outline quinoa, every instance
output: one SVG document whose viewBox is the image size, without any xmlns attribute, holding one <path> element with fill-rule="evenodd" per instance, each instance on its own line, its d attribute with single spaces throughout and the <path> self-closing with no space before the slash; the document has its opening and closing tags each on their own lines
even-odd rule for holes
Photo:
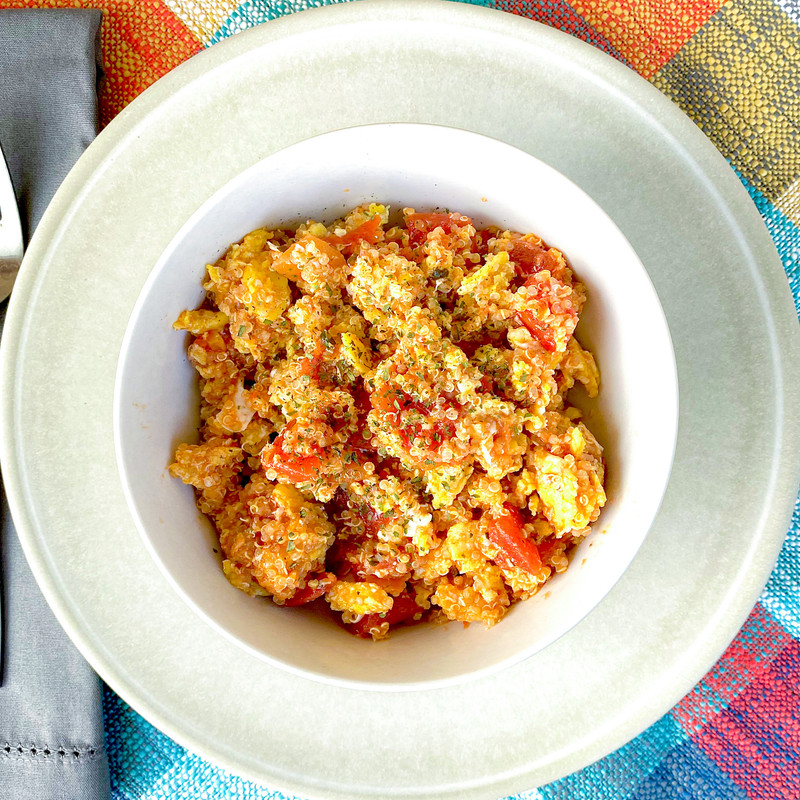
<svg viewBox="0 0 800 800">
<path fill-rule="evenodd" d="M 219 537 L 225 575 L 236 588 L 284 606 L 327 603 L 348 631 L 361 637 L 385 638 L 392 628 L 427 620 L 498 623 L 513 604 L 534 595 L 553 575 L 568 568 L 570 548 L 588 534 L 605 502 L 602 449 L 566 396 L 576 383 L 593 398 L 601 384 L 595 359 L 573 335 L 587 294 L 562 254 L 535 236 L 491 227 L 478 229 L 468 217 L 455 213 L 418 213 L 408 207 L 393 225 L 385 205 L 362 205 L 329 225 L 312 220 L 294 229 L 254 230 L 208 267 L 202 307 L 182 312 L 173 327 L 189 333 L 188 357 L 199 373 L 201 402 L 199 444 L 180 444 L 169 472 L 195 488 L 198 508 L 212 520 Z"/>
</svg>

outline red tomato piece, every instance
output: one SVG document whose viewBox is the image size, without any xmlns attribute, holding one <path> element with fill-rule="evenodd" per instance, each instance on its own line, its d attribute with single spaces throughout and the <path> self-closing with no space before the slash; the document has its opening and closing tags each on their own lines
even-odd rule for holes
<svg viewBox="0 0 800 800">
<path fill-rule="evenodd" d="M 515 262 L 517 275 L 522 278 L 527 278 L 536 273 L 547 270 L 554 274 L 560 271 L 560 264 L 548 249 L 523 239 L 515 240 L 509 253 L 509 259 Z"/>
<path fill-rule="evenodd" d="M 487 345 L 499 346 L 498 345 L 497 337 L 493 337 L 483 332 L 479 337 L 468 340 L 462 340 L 456 343 L 469 358 L 472 358 L 480 347 Z"/>
<path fill-rule="evenodd" d="M 356 429 L 347 442 L 347 447 L 355 453 L 359 460 L 363 459 L 377 461 L 377 451 L 370 441 L 371 437 L 367 422 L 367 416 L 371 408 L 369 393 L 363 385 L 359 385 L 353 392 L 354 402 L 354 408 L 357 414 Z"/>
<path fill-rule="evenodd" d="M 345 625 L 346 629 L 351 633 L 362 638 L 370 638 L 370 629 L 384 622 L 388 622 L 390 626 L 397 625 L 402 622 L 408 621 L 423 610 L 408 593 L 394 598 L 392 608 L 383 615 L 377 614 L 366 614 L 358 622 Z"/>
<path fill-rule="evenodd" d="M 489 524 L 488 538 L 511 564 L 532 574 L 538 573 L 542 566 L 542 562 L 539 551 L 535 543 L 525 537 L 523 526 L 523 519 L 519 510 L 508 504 L 504 504 L 503 511 L 500 515 L 491 517 Z"/>
<path fill-rule="evenodd" d="M 355 458 L 360 463 L 367 461 L 377 462 L 378 456 L 377 451 L 369 439 L 364 439 L 360 431 L 358 431 L 350 437 L 347 443 L 348 450 L 352 453 L 351 458 Z"/>
<path fill-rule="evenodd" d="M 370 394 L 365 385 L 361 382 L 352 393 L 354 400 L 354 405 L 360 417 L 363 415 L 365 418 L 371 408 Z"/>
<path fill-rule="evenodd" d="M 407 566 L 396 556 L 381 556 L 376 549 L 377 536 L 395 517 L 394 513 L 387 516 L 381 515 L 365 503 L 357 504 L 340 499 L 335 504 L 338 509 L 337 518 L 343 511 L 348 510 L 351 519 L 354 517 L 363 523 L 363 531 L 356 536 L 338 537 L 328 549 L 325 557 L 326 569 L 334 573 L 339 578 L 345 580 L 371 580 L 373 576 L 382 579 L 396 578 L 408 571 Z"/>
<path fill-rule="evenodd" d="M 286 429 L 284 429 L 270 446 L 265 448 L 261 454 L 261 461 L 265 469 L 274 469 L 279 476 L 295 483 L 304 483 L 313 481 L 322 466 L 322 459 L 316 455 L 301 455 L 286 451 L 284 444 Z"/>
<path fill-rule="evenodd" d="M 520 322 L 527 327 L 533 337 L 537 339 L 546 350 L 553 352 L 557 349 L 556 329 L 560 329 L 566 337 L 572 335 L 578 320 L 578 314 L 573 304 L 571 290 L 556 277 L 533 275 L 526 280 L 524 285 L 528 290 L 527 297 L 532 306 L 547 310 L 550 322 L 543 322 L 532 308 L 525 309 L 517 315 Z M 567 297 L 559 296 L 565 289 L 567 293 Z"/>
<path fill-rule="evenodd" d="M 440 226 L 447 235 L 451 233 L 456 229 L 472 223 L 468 218 L 462 219 L 457 214 L 437 213 L 416 213 L 408 215 L 404 220 L 409 233 L 409 242 L 412 247 L 417 247 L 425 243 L 429 233 Z"/>
<path fill-rule="evenodd" d="M 483 392 L 488 393 L 492 393 L 493 389 L 494 383 L 493 379 L 489 376 L 484 374 L 481 379 L 480 387 Z"/>
<path fill-rule="evenodd" d="M 308 376 L 318 381 L 321 365 L 321 357 L 324 350 L 324 345 L 319 341 L 316 346 L 318 351 L 313 358 L 304 358 L 299 361 L 299 374 L 303 376 Z"/>
<path fill-rule="evenodd" d="M 271 463 L 264 466 L 273 468 L 278 475 L 296 483 L 303 483 L 312 482 L 322 465 L 322 460 L 315 456 L 284 455 L 278 457 Z"/>
<path fill-rule="evenodd" d="M 348 554 L 352 552 L 354 548 L 350 542 L 344 539 L 336 538 L 332 545 L 328 549 L 325 556 L 325 562 L 326 570 L 333 572 L 338 579 L 347 580 L 352 580 L 355 567 L 355 563 L 348 558 Z"/>
<path fill-rule="evenodd" d="M 553 537 L 551 537 L 540 543 L 538 546 L 539 553 L 543 563 L 548 563 L 559 546 L 565 543 L 564 539 L 560 539 Z"/>
<path fill-rule="evenodd" d="M 547 351 L 552 352 L 556 350 L 556 343 L 554 334 L 551 328 L 545 323 L 538 319 L 531 310 L 525 309 L 517 315 L 521 323 L 528 329 L 531 334 Z"/>
<path fill-rule="evenodd" d="M 284 602 L 284 606 L 290 607 L 294 607 L 306 604 L 321 597 L 334 582 L 337 578 L 332 573 L 326 572 L 319 574 L 315 574 L 308 577 L 306 586 L 299 590 L 290 598 Z M 318 582 L 316 586 L 307 585 L 309 580 L 316 579 Z"/>
<path fill-rule="evenodd" d="M 325 241 L 333 245 L 342 247 L 342 252 L 346 255 L 351 255 L 357 245 L 363 241 L 373 244 L 379 240 L 381 231 L 381 219 L 379 215 L 376 215 L 356 228 L 340 236 L 333 235 L 326 237 Z"/>
</svg>

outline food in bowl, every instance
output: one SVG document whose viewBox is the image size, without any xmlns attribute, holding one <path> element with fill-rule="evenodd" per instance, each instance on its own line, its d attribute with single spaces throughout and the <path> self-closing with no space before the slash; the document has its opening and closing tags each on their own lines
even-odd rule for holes
<svg viewBox="0 0 800 800">
<path fill-rule="evenodd" d="M 468 217 L 450 211 L 422 213 L 407 208 L 391 223 L 387 207 L 375 203 L 359 207 L 329 225 L 311 221 L 292 229 L 255 229 L 207 268 L 206 299 L 198 309 L 183 311 L 174 326 L 193 335 L 187 354 L 200 375 L 201 409 L 200 443 L 179 445 L 169 472 L 195 488 L 198 508 L 215 523 L 228 581 L 250 595 L 265 595 L 284 607 L 326 602 L 349 631 L 362 637 L 385 638 L 393 627 L 426 621 L 499 622 L 513 604 L 537 593 L 555 573 L 568 569 L 568 548 L 585 538 L 605 503 L 603 458 L 600 445 L 565 396 L 576 383 L 596 397 L 600 376 L 593 357 L 573 335 L 587 294 L 562 254 L 531 233 L 476 227 Z"/>
</svg>

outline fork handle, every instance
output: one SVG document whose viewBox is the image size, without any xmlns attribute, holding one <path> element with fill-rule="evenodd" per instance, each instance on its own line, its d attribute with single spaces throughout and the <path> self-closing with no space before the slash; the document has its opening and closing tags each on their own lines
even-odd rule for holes
<svg viewBox="0 0 800 800">
<path fill-rule="evenodd" d="M 20 259 L 14 259 L 0 258 L 0 302 L 2 302 L 10 293 L 16 278 L 20 264 Z"/>
</svg>

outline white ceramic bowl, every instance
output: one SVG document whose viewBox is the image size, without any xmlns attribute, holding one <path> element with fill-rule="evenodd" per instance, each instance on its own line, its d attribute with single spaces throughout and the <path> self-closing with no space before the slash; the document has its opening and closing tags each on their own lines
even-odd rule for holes
<svg viewBox="0 0 800 800">
<path fill-rule="evenodd" d="M 558 172 L 525 153 L 496 140 L 460 130 L 429 125 L 385 124 L 339 130 L 296 144 L 257 163 L 220 189 L 185 223 L 153 269 L 132 314 L 120 354 L 114 405 L 117 458 L 129 506 L 146 544 L 172 585 L 200 616 L 251 653 L 307 677 L 363 688 L 398 690 L 449 683 L 480 675 L 534 654 L 567 632 L 597 605 L 625 571 L 649 531 L 668 481 L 677 433 L 677 377 L 668 326 L 647 273 L 621 232 L 590 198 Z M 587 422 L 606 449 L 608 502 L 591 536 L 576 548 L 569 571 L 552 579 L 538 596 L 514 606 L 501 623 L 488 631 L 481 625 L 414 626 L 396 631 L 388 641 L 373 643 L 349 635 L 327 618 L 309 609 L 281 609 L 267 600 L 250 598 L 231 586 L 222 574 L 213 527 L 195 508 L 193 490 L 167 473 L 177 443 L 197 438 L 198 398 L 196 375 L 186 358 L 186 337 L 170 327 L 180 311 L 201 302 L 204 268 L 244 235 L 256 227 L 316 219 L 328 221 L 364 201 L 381 201 L 397 208 L 448 208 L 471 216 L 476 221 L 540 235 L 549 245 L 562 249 L 590 294 L 578 331 L 581 341 L 595 353 L 603 376 L 599 400 L 580 404 L 580 390 L 573 397 L 587 412 Z"/>
</svg>

